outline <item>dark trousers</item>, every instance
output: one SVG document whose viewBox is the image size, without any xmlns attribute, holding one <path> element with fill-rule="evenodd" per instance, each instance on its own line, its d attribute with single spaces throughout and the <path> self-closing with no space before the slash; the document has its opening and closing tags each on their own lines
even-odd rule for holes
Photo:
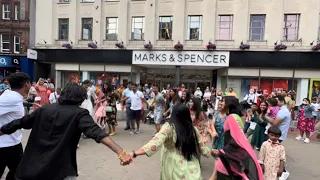
<svg viewBox="0 0 320 180">
<path fill-rule="evenodd" d="M 131 120 L 130 118 L 131 114 L 131 110 L 130 107 L 126 107 L 126 128 L 130 128 L 130 124 Z"/>
<path fill-rule="evenodd" d="M 0 179 L 1 179 L 3 174 L 6 167 L 8 167 L 9 171 L 6 177 L 6 180 L 15 180 L 14 175 L 22 157 L 23 153 L 23 148 L 21 143 L 18 144 L 18 145 L 7 147 L 0 148 Z"/>
</svg>

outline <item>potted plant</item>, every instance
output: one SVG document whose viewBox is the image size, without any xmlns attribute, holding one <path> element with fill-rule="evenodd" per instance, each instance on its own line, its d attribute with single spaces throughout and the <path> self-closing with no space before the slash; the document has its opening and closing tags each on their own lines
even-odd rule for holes
<svg viewBox="0 0 320 180">
<path fill-rule="evenodd" d="M 89 44 L 88 42 L 88 47 L 95 49 L 97 48 L 97 45 L 95 43 L 91 42 Z"/>
<path fill-rule="evenodd" d="M 277 45 L 273 48 L 278 51 L 282 50 L 286 50 L 287 48 L 287 46 L 283 44 L 278 44 L 280 45 Z"/>
<path fill-rule="evenodd" d="M 152 49 L 153 46 L 151 42 L 149 40 L 149 43 L 145 44 L 144 43 L 144 48 L 148 49 L 148 50 Z"/>
<path fill-rule="evenodd" d="M 208 50 L 215 50 L 216 49 L 216 45 L 210 42 L 209 42 L 207 46 L 206 45 L 207 49 Z"/>
<path fill-rule="evenodd" d="M 125 48 L 124 47 L 124 46 L 123 42 L 119 42 L 114 45 L 118 48 L 121 49 Z"/>
<path fill-rule="evenodd" d="M 178 50 L 179 51 L 183 50 L 183 46 L 179 41 L 178 43 L 174 45 L 174 49 Z"/>
<path fill-rule="evenodd" d="M 244 44 L 242 41 L 239 48 L 242 50 L 247 50 L 245 49 L 249 50 L 250 49 L 250 45 L 248 44 Z"/>
<path fill-rule="evenodd" d="M 63 47 L 64 47 L 68 49 L 72 49 L 72 47 L 70 43 L 64 43 L 60 46 Z"/>
</svg>

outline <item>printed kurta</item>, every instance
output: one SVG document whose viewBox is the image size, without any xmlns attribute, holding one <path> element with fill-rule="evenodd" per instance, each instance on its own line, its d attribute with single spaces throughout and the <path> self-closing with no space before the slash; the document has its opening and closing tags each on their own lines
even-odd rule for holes
<svg viewBox="0 0 320 180">
<path fill-rule="evenodd" d="M 264 175 L 264 180 L 276 180 L 277 178 L 277 172 L 279 171 L 280 163 L 281 160 L 286 161 L 285 152 L 285 150 L 283 146 L 279 143 L 273 143 L 271 142 L 273 141 L 269 140 L 265 142 L 264 142 L 261 147 L 259 157 L 259 163 L 264 165 L 265 170 Z"/>
<path fill-rule="evenodd" d="M 150 142 L 146 144 L 143 148 L 146 153 L 149 157 L 155 154 L 162 146 L 161 159 L 161 165 L 160 180 L 202 180 L 201 173 L 200 164 L 198 158 L 196 157 L 189 161 L 186 160 L 179 150 L 176 149 L 175 145 L 177 137 L 174 126 L 167 122 L 163 125 L 161 129 Z M 206 146 L 202 140 L 199 133 L 197 129 L 195 128 L 201 150 L 202 155 L 209 157 L 211 153 L 211 149 Z"/>
</svg>

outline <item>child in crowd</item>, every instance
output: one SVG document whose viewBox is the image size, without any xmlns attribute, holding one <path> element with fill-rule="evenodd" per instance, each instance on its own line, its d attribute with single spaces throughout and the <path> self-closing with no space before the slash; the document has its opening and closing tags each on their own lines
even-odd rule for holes
<svg viewBox="0 0 320 180">
<path fill-rule="evenodd" d="M 280 129 L 276 126 L 271 126 L 268 130 L 268 132 L 269 140 L 265 141 L 262 145 L 260 151 L 259 158 L 259 162 L 264 172 L 264 180 L 275 180 L 282 175 L 283 172 L 286 159 L 285 153 L 285 149 L 279 142 L 279 137 L 280 139 L 282 133 Z"/>
<path fill-rule="evenodd" d="M 102 96 L 100 102 L 98 102 L 99 104 L 98 108 L 95 114 L 95 115 L 97 119 L 97 124 L 103 129 L 105 129 L 106 123 L 106 107 L 107 103 L 106 98 L 105 96 Z"/>
<path fill-rule="evenodd" d="M 253 133 L 255 129 L 256 125 L 256 124 L 253 120 L 253 115 L 254 117 L 253 112 L 253 110 L 252 109 L 248 109 L 247 111 L 246 124 L 248 121 L 249 125 L 248 129 L 246 133 L 246 137 L 249 138 Z"/>
<path fill-rule="evenodd" d="M 277 114 L 281 107 L 278 106 L 278 100 L 274 98 L 270 98 L 268 101 L 269 105 L 267 112 L 266 116 L 267 114 L 267 116 L 273 118 L 271 119 L 275 119 L 277 115 Z M 266 135 L 269 128 L 270 126 L 271 128 L 271 124 L 269 122 L 268 125 L 267 124 L 265 133 Z"/>
</svg>

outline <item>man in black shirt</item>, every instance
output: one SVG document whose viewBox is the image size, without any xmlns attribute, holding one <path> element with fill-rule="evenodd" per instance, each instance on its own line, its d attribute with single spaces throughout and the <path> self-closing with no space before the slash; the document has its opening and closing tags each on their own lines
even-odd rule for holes
<svg viewBox="0 0 320 180">
<path fill-rule="evenodd" d="M 102 143 L 118 154 L 120 160 L 122 165 L 130 164 L 132 160 L 129 154 L 124 152 L 122 148 L 117 145 L 94 121 L 87 110 L 79 107 L 88 95 L 86 89 L 76 84 L 68 84 L 62 92 L 58 100 L 59 103 L 47 105 L 42 107 L 30 114 L 1 127 L 0 135 L 13 133 L 19 129 L 32 129 L 30 135 L 25 151 L 15 175 L 17 180 L 60 180 L 69 178 L 74 179 L 77 175 L 77 168 L 76 155 L 77 145 L 82 132 L 89 138 L 93 138 L 97 143 Z"/>
</svg>

